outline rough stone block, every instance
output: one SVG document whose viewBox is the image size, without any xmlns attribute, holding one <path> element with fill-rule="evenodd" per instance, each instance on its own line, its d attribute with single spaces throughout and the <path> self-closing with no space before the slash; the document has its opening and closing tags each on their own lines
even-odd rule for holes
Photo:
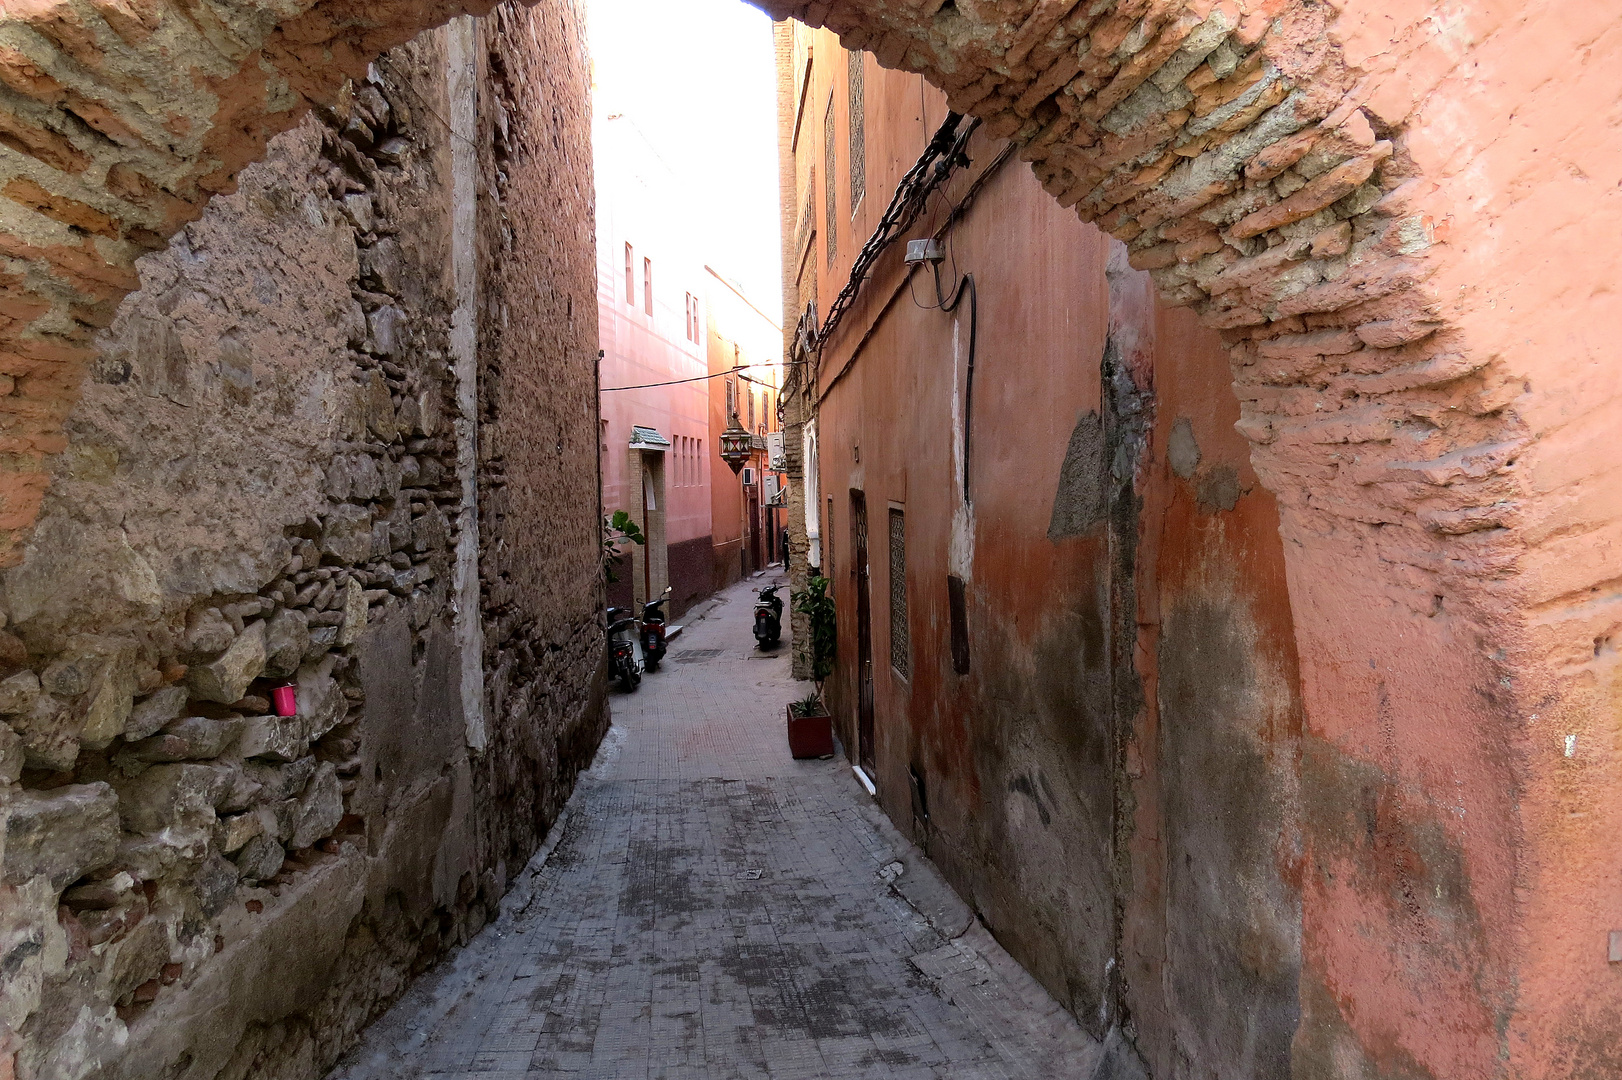
<svg viewBox="0 0 1622 1080">
<path fill-rule="evenodd" d="M 267 656 L 264 674 L 274 678 L 284 678 L 293 674 L 300 664 L 309 645 L 309 633 L 307 616 L 295 609 L 285 608 L 276 613 L 266 624 L 266 650 Z"/>
<path fill-rule="evenodd" d="M 229 853 L 236 852 L 255 837 L 263 834 L 265 830 L 263 817 L 255 813 L 242 813 L 219 819 L 214 830 L 214 841 L 219 850 Z"/>
<path fill-rule="evenodd" d="M 215 852 L 205 860 L 193 882 L 203 915 L 210 919 L 219 914 L 234 895 L 238 884 L 239 868 Z"/>
<path fill-rule="evenodd" d="M 243 697 L 253 679 L 263 672 L 266 660 L 266 640 L 264 623 L 257 622 L 245 629 L 219 658 L 207 664 L 195 665 L 188 671 L 187 681 L 194 696 L 206 700 L 229 704 Z"/>
<path fill-rule="evenodd" d="M 214 807 L 230 790 L 233 779 L 229 768 L 191 763 L 156 764 L 134 777 L 115 782 L 119 796 L 119 812 L 127 831 L 138 833 L 153 833 L 172 827 L 211 828 L 215 818 Z"/>
<path fill-rule="evenodd" d="M 303 791 L 316 770 L 317 763 L 313 755 L 284 765 L 274 765 L 257 762 L 248 762 L 244 767 L 245 774 L 263 786 L 263 798 L 269 801 L 278 801 L 296 797 Z"/>
<path fill-rule="evenodd" d="M 324 521 L 320 544 L 321 553 L 347 564 L 360 564 L 370 558 L 372 513 L 367 508 L 351 504 L 344 504 L 334 508 Z"/>
<path fill-rule="evenodd" d="M 285 858 L 285 852 L 281 844 L 270 836 L 262 833 L 248 841 L 235 858 L 237 869 L 242 880 L 255 881 L 272 877 L 280 870 Z"/>
<path fill-rule="evenodd" d="M 25 764 L 25 751 L 21 738 L 10 727 L 0 724 L 0 785 L 17 783 Z"/>
<path fill-rule="evenodd" d="M 210 608 L 193 614 L 188 623 L 186 646 L 188 656 L 205 657 L 217 655 L 229 647 L 235 636 L 235 630 L 218 609 Z"/>
<path fill-rule="evenodd" d="M 211 830 L 197 827 L 165 829 L 153 835 L 127 836 L 120 841 L 111 865 L 144 881 L 161 880 L 184 868 L 196 865 L 208 852 L 212 836 Z"/>
<path fill-rule="evenodd" d="M 3 881 L 17 886 L 38 875 L 49 879 L 54 889 L 61 890 L 88 872 L 113 862 L 119 843 L 119 799 L 106 783 L 71 785 L 42 792 L 22 791 L 13 796 L 4 807 L 6 821 Z"/>
<path fill-rule="evenodd" d="M 227 814 L 240 812 L 248 809 L 260 800 L 263 788 L 259 781 L 249 776 L 241 766 L 231 762 L 220 762 L 215 767 L 222 769 L 227 775 L 224 792 L 216 802 L 215 807 L 217 814 Z"/>
<path fill-rule="evenodd" d="M 185 686 L 174 685 L 160 688 L 135 704 L 125 724 L 124 739 L 133 742 L 149 737 L 183 714 L 189 696 Z"/>
<path fill-rule="evenodd" d="M 154 763 L 209 759 L 221 756 L 242 728 L 242 720 L 189 717 L 171 724 L 158 735 L 133 744 L 123 753 L 137 761 Z"/>
<path fill-rule="evenodd" d="M 299 801 L 299 822 L 288 844 L 293 849 L 307 848 L 331 834 L 344 814 L 341 786 L 332 762 L 322 762 L 315 772 Z"/>
<path fill-rule="evenodd" d="M 386 305 L 367 316 L 373 352 L 378 355 L 390 357 L 398 355 L 402 349 L 405 326 L 405 317 L 403 312 L 391 305 Z"/>
<path fill-rule="evenodd" d="M 356 580 L 352 578 L 346 583 L 343 593 L 343 610 L 344 619 L 340 627 L 337 642 L 340 647 L 348 646 L 358 640 L 367 623 L 368 605 L 362 588 Z"/>
<path fill-rule="evenodd" d="M 306 721 L 301 717 L 280 717 L 267 715 L 246 718 L 238 745 L 238 751 L 244 758 L 257 758 L 280 762 L 295 761 L 304 755 L 309 741 L 306 735 Z"/>
<path fill-rule="evenodd" d="M 327 656 L 300 669 L 298 677 L 297 701 L 299 717 L 304 721 L 304 736 L 311 741 L 321 738 L 347 714 L 347 700 L 331 673 L 334 666 L 334 658 Z"/>
<path fill-rule="evenodd" d="M 21 736 L 27 766 L 31 768 L 64 771 L 72 768 L 79 753 L 78 722 L 68 708 L 52 695 L 42 693 L 26 716 L 13 718 L 10 725 Z"/>
<path fill-rule="evenodd" d="M 21 671 L 0 682 L 0 714 L 11 715 L 26 715 L 31 711 L 41 692 L 39 678 L 31 671 Z"/>
</svg>

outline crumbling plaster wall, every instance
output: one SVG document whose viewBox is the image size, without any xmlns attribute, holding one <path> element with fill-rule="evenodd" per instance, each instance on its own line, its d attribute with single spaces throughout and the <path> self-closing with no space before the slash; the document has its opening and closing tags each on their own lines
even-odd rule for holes
<svg viewBox="0 0 1622 1080">
<path fill-rule="evenodd" d="M 836 2 L 767 4 L 773 13 L 827 26 L 888 65 L 922 72 L 993 134 L 1014 137 L 1050 195 L 1123 241 L 1166 299 L 1191 306 L 1225 337 L 1255 475 L 1278 500 L 1303 692 L 1301 1019 L 1291 1052 L 1301 1075 L 1582 1077 L 1616 1073 L 1622 977 L 1608 944 L 1622 901 L 1614 838 L 1622 804 L 1616 761 L 1618 506 L 1614 456 L 1591 450 L 1617 422 L 1622 394 L 1603 329 L 1615 322 L 1616 252 L 1590 238 L 1618 224 L 1622 145 L 1603 74 L 1622 53 L 1613 13 L 1547 4 L 1292 3 L 1068 4 Z"/>
<path fill-rule="evenodd" d="M 6 783 L 0 895 L 0 1067 L 30 1077 L 318 1076 L 414 974 L 478 929 L 546 831 L 605 727 L 596 564 L 592 222 L 585 61 L 578 10 L 566 2 L 453 25 L 396 50 L 272 145 L 204 215 L 139 265 L 143 282 L 102 335 L 31 545 L 3 582 L 0 759 Z M 455 596 L 457 545 L 471 524 L 459 461 L 478 485 L 478 562 L 471 594 L 485 632 L 470 636 Z M 297 682 L 299 716 L 272 716 L 270 689 Z M 468 345 L 478 352 L 476 393 L 456 364 Z M 544 426 L 557 436 L 532 454 L 529 436 Z M 479 408 L 461 424 L 460 393 Z M 472 171 L 458 184 L 458 146 Z"/>
</svg>

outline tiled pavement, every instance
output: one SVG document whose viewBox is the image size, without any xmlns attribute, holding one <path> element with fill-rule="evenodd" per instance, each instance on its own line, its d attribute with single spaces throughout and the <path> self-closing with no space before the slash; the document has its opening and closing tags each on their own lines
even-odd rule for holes
<svg viewBox="0 0 1622 1080">
<path fill-rule="evenodd" d="M 787 753 L 782 709 L 805 688 L 789 679 L 786 646 L 767 658 L 752 649 L 750 588 L 760 579 L 730 589 L 674 643 L 666 663 L 632 694 L 613 693 L 614 727 L 550 842 L 509 895 L 500 918 L 378 1021 L 330 1079 L 709 1078 L 1092 1078 L 1100 1049 L 985 933 L 917 851 L 891 827 L 841 760 L 796 762 Z"/>
</svg>

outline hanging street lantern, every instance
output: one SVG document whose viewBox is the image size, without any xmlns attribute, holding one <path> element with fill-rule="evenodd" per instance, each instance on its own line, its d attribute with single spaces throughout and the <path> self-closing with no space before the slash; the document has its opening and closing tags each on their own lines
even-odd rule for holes
<svg viewBox="0 0 1622 1080">
<path fill-rule="evenodd" d="M 729 425 L 721 434 L 721 457 L 727 463 L 734 473 L 738 474 L 753 452 L 753 439 L 749 432 L 742 427 L 736 412 L 732 413 Z"/>
</svg>

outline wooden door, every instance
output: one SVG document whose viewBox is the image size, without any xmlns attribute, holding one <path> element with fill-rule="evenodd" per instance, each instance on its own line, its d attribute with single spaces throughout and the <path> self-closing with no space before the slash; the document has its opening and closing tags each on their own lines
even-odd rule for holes
<svg viewBox="0 0 1622 1080">
<path fill-rule="evenodd" d="M 871 608 L 870 602 L 867 511 L 864 492 L 853 490 L 851 494 L 853 531 L 853 569 L 856 579 L 858 658 L 858 761 L 868 772 L 871 779 L 875 769 L 874 732 L 874 683 L 872 653 Z"/>
</svg>

